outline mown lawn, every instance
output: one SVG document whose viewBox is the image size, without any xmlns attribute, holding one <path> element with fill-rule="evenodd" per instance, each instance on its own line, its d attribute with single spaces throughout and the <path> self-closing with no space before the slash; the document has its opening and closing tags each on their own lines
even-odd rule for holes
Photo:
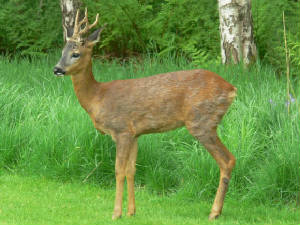
<svg viewBox="0 0 300 225">
<path fill-rule="evenodd" d="M 280 208 L 268 205 L 256 205 L 252 203 L 242 202 L 230 199 L 226 199 L 222 216 L 216 222 L 209 222 L 207 218 L 212 203 L 195 199 L 192 201 L 185 199 L 176 194 L 165 196 L 152 194 L 141 188 L 137 188 L 136 194 L 137 208 L 137 212 L 136 216 L 129 218 L 124 215 L 122 219 L 115 221 L 111 220 L 113 206 L 114 194 L 114 189 L 104 189 L 99 186 L 74 182 L 63 183 L 42 178 L 25 177 L 3 173 L 0 177 L 0 224 L 13 225 L 57 225 L 61 224 L 65 225 L 70 224 L 74 225 L 78 224 L 82 225 L 105 224 L 148 224 L 163 225 L 176 224 L 180 225 L 187 224 L 290 224 L 299 224 L 300 218 L 300 209 L 292 206 L 281 206 Z M 125 203 L 123 214 L 126 215 Z"/>
</svg>

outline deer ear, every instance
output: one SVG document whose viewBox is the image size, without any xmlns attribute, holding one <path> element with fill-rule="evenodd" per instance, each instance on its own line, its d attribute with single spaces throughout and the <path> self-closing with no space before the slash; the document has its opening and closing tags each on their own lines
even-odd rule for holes
<svg viewBox="0 0 300 225">
<path fill-rule="evenodd" d="M 106 24 L 104 26 L 96 30 L 90 35 L 88 36 L 87 41 L 87 42 L 89 45 L 93 45 L 97 43 L 100 39 L 100 35 L 104 28 L 105 28 Z"/>
</svg>

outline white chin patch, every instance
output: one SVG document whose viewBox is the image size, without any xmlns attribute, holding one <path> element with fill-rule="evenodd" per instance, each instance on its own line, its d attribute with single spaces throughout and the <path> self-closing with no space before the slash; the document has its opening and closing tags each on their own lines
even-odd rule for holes
<svg viewBox="0 0 300 225">
<path fill-rule="evenodd" d="M 65 75 L 61 73 L 59 73 L 54 74 L 58 77 L 63 77 Z"/>
</svg>

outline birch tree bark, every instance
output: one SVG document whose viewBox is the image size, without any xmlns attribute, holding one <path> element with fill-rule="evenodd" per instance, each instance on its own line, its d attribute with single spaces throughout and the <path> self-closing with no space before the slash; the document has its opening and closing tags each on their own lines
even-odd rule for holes
<svg viewBox="0 0 300 225">
<path fill-rule="evenodd" d="M 64 40 L 66 43 L 67 37 L 71 37 L 73 33 L 73 29 L 76 15 L 77 9 L 79 9 L 81 5 L 81 4 L 80 0 L 60 0 L 60 4 L 62 13 L 62 24 L 63 28 Z"/>
<path fill-rule="evenodd" d="M 221 49 L 222 63 L 225 64 L 233 63 L 235 64 L 241 61 L 246 65 L 253 63 L 257 57 L 257 53 L 256 46 L 254 42 L 253 33 L 253 23 L 251 9 L 251 0 L 219 0 L 219 9 L 220 25 L 221 45 Z"/>
</svg>

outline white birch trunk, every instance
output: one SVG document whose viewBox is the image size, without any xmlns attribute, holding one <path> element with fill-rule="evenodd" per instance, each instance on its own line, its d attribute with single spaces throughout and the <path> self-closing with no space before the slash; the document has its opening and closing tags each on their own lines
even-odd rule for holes
<svg viewBox="0 0 300 225">
<path fill-rule="evenodd" d="M 73 34 L 73 28 L 74 26 L 77 9 L 79 9 L 81 4 L 80 0 L 60 0 L 60 4 L 62 13 L 62 23 L 64 36 L 64 40 L 66 43 L 67 38 L 72 36 Z"/>
<path fill-rule="evenodd" d="M 242 48 L 243 60 L 246 65 L 248 65 L 256 61 L 257 56 L 257 52 L 256 45 L 254 41 L 253 28 L 253 21 L 251 9 L 251 0 L 244 0 L 241 2 L 244 2 L 240 12 L 242 20 Z"/>
<path fill-rule="evenodd" d="M 250 0 L 219 0 L 220 31 L 221 39 L 221 49 L 222 63 L 225 64 L 233 63 L 236 64 L 242 60 L 245 65 L 249 65 L 256 60 L 257 53 L 255 43 L 254 44 L 253 31 L 252 17 L 251 10 L 251 4 Z"/>
</svg>

